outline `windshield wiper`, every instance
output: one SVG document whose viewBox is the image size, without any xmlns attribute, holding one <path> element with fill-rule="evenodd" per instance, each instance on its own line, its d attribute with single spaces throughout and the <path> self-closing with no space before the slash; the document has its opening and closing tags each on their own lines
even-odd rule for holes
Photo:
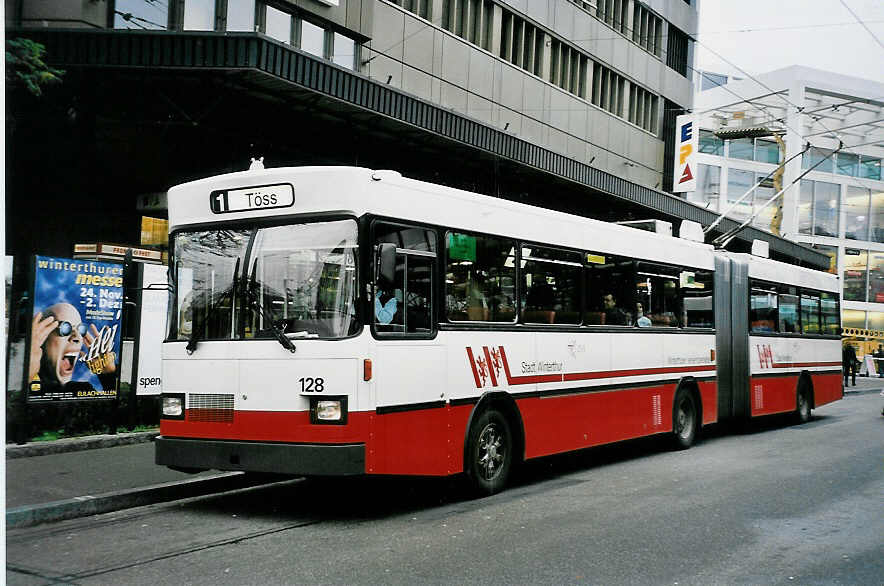
<svg viewBox="0 0 884 586">
<path fill-rule="evenodd" d="M 232 301 L 236 299 L 236 290 L 239 277 L 240 258 L 237 257 L 233 274 L 233 279 L 231 284 L 211 305 L 206 313 L 204 318 L 197 323 L 192 324 L 193 329 L 186 348 L 188 355 L 191 355 L 196 350 L 199 340 L 201 331 L 205 324 L 209 323 L 210 318 L 213 317 L 215 312 L 224 300 L 229 296 Z"/>
<path fill-rule="evenodd" d="M 271 317 L 267 315 L 266 311 L 259 300 L 259 296 L 256 291 L 257 285 L 255 277 L 256 261 L 252 267 L 251 275 L 244 285 L 245 294 L 247 305 L 253 308 L 260 316 L 273 334 L 277 341 L 286 349 L 292 353 L 296 353 L 296 348 L 292 341 L 288 338 L 282 330 L 274 324 Z"/>
</svg>

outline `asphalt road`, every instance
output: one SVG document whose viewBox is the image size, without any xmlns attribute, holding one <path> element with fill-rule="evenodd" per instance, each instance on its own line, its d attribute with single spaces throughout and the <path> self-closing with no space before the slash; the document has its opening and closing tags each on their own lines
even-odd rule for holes
<svg viewBox="0 0 884 586">
<path fill-rule="evenodd" d="M 867 393 L 815 410 L 812 422 L 796 427 L 783 420 L 765 421 L 746 430 L 714 429 L 689 451 L 668 452 L 657 439 L 643 440 L 530 463 L 515 486 L 497 496 L 469 501 L 452 481 L 425 479 L 372 479 L 326 482 L 291 480 L 268 486 L 7 532 L 7 584 L 309 584 L 471 583 L 494 584 L 881 584 L 884 571 L 884 421 L 881 397 Z"/>
</svg>

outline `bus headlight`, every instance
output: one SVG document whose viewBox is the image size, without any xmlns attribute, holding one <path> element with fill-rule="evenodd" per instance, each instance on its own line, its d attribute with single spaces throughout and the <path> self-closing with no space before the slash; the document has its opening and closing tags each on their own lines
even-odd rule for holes
<svg viewBox="0 0 884 586">
<path fill-rule="evenodd" d="M 182 418 L 184 410 L 184 395 L 163 395 L 162 400 L 162 416 L 168 418 Z"/>
<path fill-rule="evenodd" d="M 347 397 L 311 397 L 311 423 L 341 424 L 340 425 L 346 424 L 347 418 Z"/>
<path fill-rule="evenodd" d="M 316 416 L 318 420 L 338 421 L 342 418 L 341 400 L 322 400 L 317 401 Z"/>
</svg>

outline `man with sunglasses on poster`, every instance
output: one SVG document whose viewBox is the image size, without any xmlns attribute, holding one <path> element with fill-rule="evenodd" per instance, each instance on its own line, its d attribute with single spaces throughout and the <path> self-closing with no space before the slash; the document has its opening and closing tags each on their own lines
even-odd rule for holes
<svg viewBox="0 0 884 586">
<path fill-rule="evenodd" d="M 83 354 L 84 343 L 87 351 L 96 340 L 98 332 L 93 324 L 91 333 L 81 317 L 77 308 L 68 303 L 57 303 L 34 315 L 32 326 L 31 347 L 29 366 L 30 389 L 32 394 L 57 391 L 72 380 L 77 361 Z M 103 369 L 95 369 L 90 365 L 90 370 L 99 376 L 100 381 L 105 389 L 113 387 L 113 374 L 115 370 L 115 357 L 110 355 L 101 357 Z"/>
</svg>

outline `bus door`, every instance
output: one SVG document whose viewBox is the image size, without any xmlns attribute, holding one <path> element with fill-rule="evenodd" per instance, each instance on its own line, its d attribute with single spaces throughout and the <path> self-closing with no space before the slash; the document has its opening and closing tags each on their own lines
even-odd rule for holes
<svg viewBox="0 0 884 586">
<path fill-rule="evenodd" d="M 743 417 L 750 415 L 749 388 L 748 301 L 749 297 L 748 278 L 748 265 L 745 260 L 722 254 L 715 254 L 715 302 L 716 358 L 718 382 L 718 412 L 719 420 L 735 417 Z"/>
<path fill-rule="evenodd" d="M 446 394 L 445 349 L 436 337 L 435 310 L 437 237 L 433 230 L 396 223 L 376 221 L 372 226 L 375 276 L 372 287 L 371 329 L 374 338 L 373 371 L 376 411 L 373 433 L 383 460 L 375 462 L 374 473 L 447 474 L 445 398 Z M 382 244 L 395 259 L 391 279 L 377 278 Z"/>
</svg>

